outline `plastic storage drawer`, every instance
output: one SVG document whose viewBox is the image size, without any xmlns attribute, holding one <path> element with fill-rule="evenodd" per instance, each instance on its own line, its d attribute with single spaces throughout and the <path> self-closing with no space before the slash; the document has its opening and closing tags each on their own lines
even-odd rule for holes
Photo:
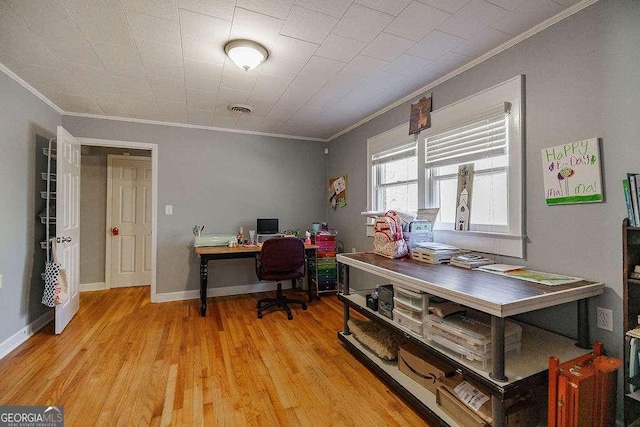
<svg viewBox="0 0 640 427">
<path fill-rule="evenodd" d="M 424 311 L 422 308 L 418 308 L 406 303 L 395 296 L 393 299 L 394 303 L 394 310 L 396 310 L 400 313 L 417 321 L 423 322 Z M 396 289 L 396 296 L 397 294 L 397 288 Z"/>
<path fill-rule="evenodd" d="M 396 307 L 393 310 L 393 318 L 392 316 L 394 322 L 417 334 L 422 335 L 423 331 L 423 324 L 422 320 L 417 320 L 400 312 Z"/>
<path fill-rule="evenodd" d="M 428 294 L 424 293 L 420 293 L 396 286 L 394 292 L 394 296 L 398 301 L 424 311 L 424 310 L 428 308 Z"/>
</svg>

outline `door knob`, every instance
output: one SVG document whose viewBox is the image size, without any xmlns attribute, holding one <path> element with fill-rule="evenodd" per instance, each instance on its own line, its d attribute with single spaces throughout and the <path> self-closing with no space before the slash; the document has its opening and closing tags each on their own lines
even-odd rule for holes
<svg viewBox="0 0 640 427">
<path fill-rule="evenodd" d="M 119 234 L 119 228 L 117 227 L 113 227 L 111 231 L 112 231 L 112 235 L 114 236 L 118 236 Z"/>
<path fill-rule="evenodd" d="M 70 242 L 72 241 L 72 237 L 57 237 L 56 240 L 57 243 L 65 243 Z"/>
</svg>

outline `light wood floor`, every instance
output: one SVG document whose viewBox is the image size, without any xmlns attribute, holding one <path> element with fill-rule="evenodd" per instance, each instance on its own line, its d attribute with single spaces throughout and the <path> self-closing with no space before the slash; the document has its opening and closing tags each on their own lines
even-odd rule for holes
<svg viewBox="0 0 640 427">
<path fill-rule="evenodd" d="M 198 316 L 198 300 L 157 304 L 149 303 L 149 288 L 123 288 L 82 294 L 80 311 L 61 336 L 53 336 L 51 327 L 45 328 L 0 361 L 0 405 L 63 405 L 67 426 L 118 425 L 293 425 L 312 426 L 321 425 L 409 426 L 425 424 L 407 405 L 355 359 L 339 342 L 336 332 L 342 329 L 342 306 L 333 295 L 312 303 L 305 312 L 297 305 L 292 322 L 282 312 L 266 313 L 261 321 L 256 318 L 255 303 L 263 294 L 210 298 L 208 317 Z"/>
</svg>

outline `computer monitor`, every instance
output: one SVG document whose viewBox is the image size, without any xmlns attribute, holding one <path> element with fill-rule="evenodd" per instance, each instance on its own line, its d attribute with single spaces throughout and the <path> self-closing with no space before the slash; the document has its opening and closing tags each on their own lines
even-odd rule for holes
<svg viewBox="0 0 640 427">
<path fill-rule="evenodd" d="M 256 233 L 260 235 L 267 234 L 275 234 L 279 233 L 279 222 L 278 218 L 271 218 L 267 219 L 263 218 L 258 218 L 257 221 Z"/>
</svg>

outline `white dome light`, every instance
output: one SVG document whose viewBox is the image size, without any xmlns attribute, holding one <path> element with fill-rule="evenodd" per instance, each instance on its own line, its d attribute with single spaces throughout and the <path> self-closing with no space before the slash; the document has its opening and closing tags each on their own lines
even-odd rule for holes
<svg viewBox="0 0 640 427">
<path fill-rule="evenodd" d="M 255 42 L 248 40 L 234 40 L 226 44 L 224 48 L 226 53 L 235 64 L 247 71 L 257 66 L 268 58 L 268 52 L 263 46 Z"/>
</svg>

